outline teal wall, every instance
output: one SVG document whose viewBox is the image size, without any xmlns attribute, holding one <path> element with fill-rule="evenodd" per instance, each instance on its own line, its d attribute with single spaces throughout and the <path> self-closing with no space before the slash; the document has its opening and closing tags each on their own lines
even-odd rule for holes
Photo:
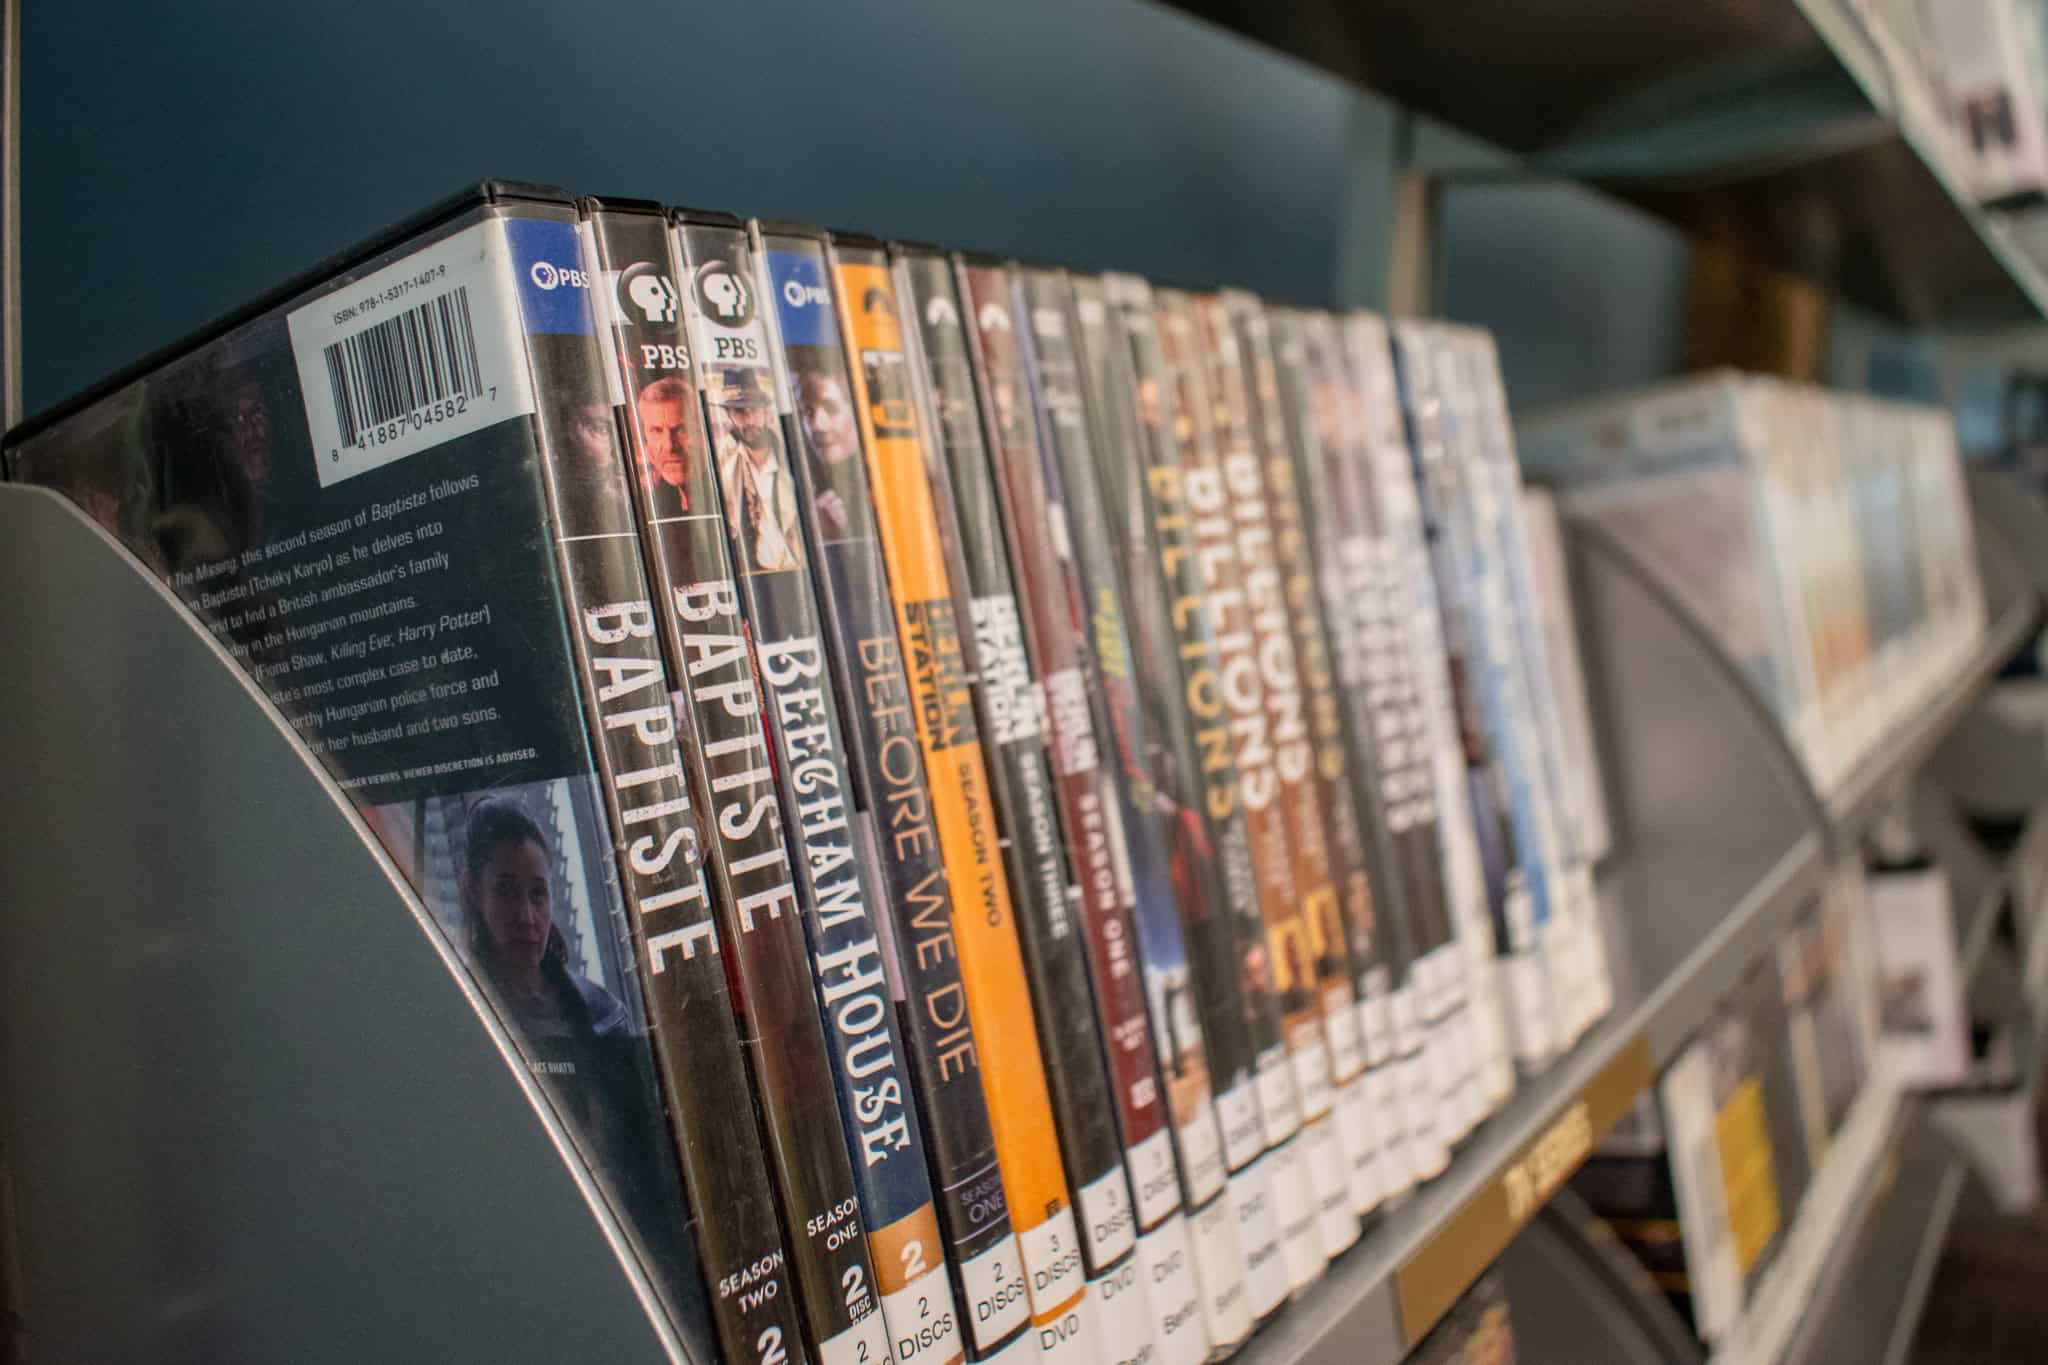
<svg viewBox="0 0 2048 1365">
<path fill-rule="evenodd" d="M 1648 384 L 1682 369 L 1690 248 L 1683 237 L 1660 221 L 1572 184 L 1550 183 L 1461 187 L 1444 191 L 1439 208 L 1437 312 L 1494 331 L 1510 395 L 1519 406 L 1541 406 L 1612 388 Z"/>
<path fill-rule="evenodd" d="M 520 178 L 1143 272 L 1166 280 L 1235 284 L 1309 303 L 1383 305 L 1398 117 L 1389 103 L 1162 6 L 1129 0 L 726 0 L 504 0 L 478 7 L 441 0 L 193 0 L 173 8 L 80 0 L 24 5 L 22 129 L 24 390 L 32 412 L 480 176 Z M 1495 329 L 1515 400 L 1538 404 L 1668 375 L 1680 366 L 1688 247 L 1669 227 L 1571 185 L 1506 184 L 1455 189 L 1442 200 L 1437 311 Z M 1910 390 L 1910 341 L 1850 319 L 1835 380 Z M 1502 165 L 1487 148 L 1423 124 L 1412 154 L 1425 167 Z"/>
<path fill-rule="evenodd" d="M 1170 279 L 1236 283 L 1295 300 L 1375 301 L 1383 255 L 1394 114 L 1384 102 L 1165 8 L 1119 0 L 856 3 L 516 0 L 469 6 L 441 0 L 293 0 L 153 6 L 81 0 L 24 5 L 22 147 L 25 401 L 33 411 L 474 178 L 498 175 L 1131 269 Z"/>
</svg>

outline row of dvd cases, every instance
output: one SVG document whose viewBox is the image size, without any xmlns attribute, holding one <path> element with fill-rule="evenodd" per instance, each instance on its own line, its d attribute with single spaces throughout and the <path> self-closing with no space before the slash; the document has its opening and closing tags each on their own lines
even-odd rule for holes
<svg viewBox="0 0 2048 1365">
<path fill-rule="evenodd" d="M 64 492 L 161 580 L 264 691 L 401 869 L 572 1143 L 684 1350 L 700 1361 L 946 1362 L 1039 1354 L 1087 1364 L 1224 1357 L 1371 1231 L 1382 1210 L 1450 1167 L 1453 1148 L 1605 1013 L 1612 994 L 1592 878 L 1609 839 L 1549 503 L 1524 491 L 1492 343 L 1469 329 L 1344 317 L 774 223 L 492 183 L 457 199 L 9 435 L 7 475 Z"/>
</svg>

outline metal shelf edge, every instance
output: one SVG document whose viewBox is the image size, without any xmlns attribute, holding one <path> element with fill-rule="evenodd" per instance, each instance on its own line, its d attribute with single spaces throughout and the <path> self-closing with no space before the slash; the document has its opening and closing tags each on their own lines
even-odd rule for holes
<svg viewBox="0 0 2048 1365">
<path fill-rule="evenodd" d="M 1837 851 L 1856 840 L 1875 813 L 1894 779 L 1915 769 L 1964 716 L 2001 666 L 2023 642 L 2035 621 L 2034 603 L 2023 596 L 2009 603 L 1987 627 L 1979 650 L 1939 693 L 1939 699 L 1868 753 L 1834 794 L 1826 799 L 1831 838 Z"/>
<path fill-rule="evenodd" d="M 1806 834 L 1668 971 L 1624 996 L 1611 1015 L 1546 1072 L 1522 1083 L 1507 1108 L 1483 1125 L 1442 1178 L 1408 1198 L 1236 1356 L 1243 1365 L 1352 1365 L 1358 1361 L 1397 1361 L 1437 1320 L 1403 1320 L 1401 1280 L 1418 1275 L 1449 1276 L 1460 1289 L 1474 1281 L 1555 1187 L 1570 1176 L 1615 1118 L 1600 1091 L 1626 1074 L 1646 1083 L 1702 1024 L 1718 999 L 1764 954 L 1820 885 L 1823 873 L 1818 839 Z M 1520 1166 L 1537 1147 L 1553 1148 L 1561 1141 L 1572 1143 L 1577 1155 L 1552 1171 L 1534 1204 L 1503 1233 L 1495 1215 L 1510 1168 Z M 1624 867 L 1603 875 L 1603 901 L 1628 882 Z"/>
</svg>

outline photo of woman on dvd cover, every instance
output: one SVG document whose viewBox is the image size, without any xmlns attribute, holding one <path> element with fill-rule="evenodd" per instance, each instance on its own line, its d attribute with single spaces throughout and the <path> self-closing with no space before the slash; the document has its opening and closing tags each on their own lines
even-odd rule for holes
<svg viewBox="0 0 2048 1365">
<path fill-rule="evenodd" d="M 650 1069 L 645 1020 L 614 894 L 600 793 L 590 779 L 557 779 L 390 803 L 364 812 L 372 828 L 400 862 L 504 1024 L 526 1068 L 556 1110 L 652 1260 L 676 1255 L 680 1267 L 694 1264 L 673 1223 L 682 1198 L 677 1167 L 664 1142 L 666 1125 Z M 699 1295 L 691 1267 L 675 1278 L 687 1299 Z"/>
</svg>

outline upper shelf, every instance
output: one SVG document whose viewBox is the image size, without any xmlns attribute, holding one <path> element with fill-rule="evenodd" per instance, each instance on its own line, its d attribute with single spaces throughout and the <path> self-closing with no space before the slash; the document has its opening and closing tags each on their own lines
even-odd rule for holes
<svg viewBox="0 0 2048 1365">
<path fill-rule="evenodd" d="M 1346 0 L 1174 0 L 1178 7 L 1370 88 L 1524 159 L 1506 174 L 1575 177 L 1637 203 L 1685 229 L 1826 285 L 1873 312 L 1911 324 L 1995 325 L 2035 320 L 2048 313 L 2048 276 L 2018 249 L 2005 225 L 1976 207 L 1951 172 L 1931 101 L 1907 90 L 1846 0 L 1712 0 L 1696 5 L 1646 5 L 1628 0 L 1566 0 L 1558 4 L 1473 7 L 1398 0 L 1359 5 Z"/>
</svg>

